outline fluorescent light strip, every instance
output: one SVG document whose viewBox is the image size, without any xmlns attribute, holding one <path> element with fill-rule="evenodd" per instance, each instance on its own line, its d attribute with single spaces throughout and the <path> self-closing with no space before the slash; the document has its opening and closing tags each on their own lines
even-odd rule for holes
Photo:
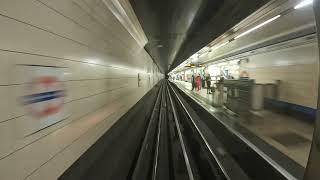
<svg viewBox="0 0 320 180">
<path fill-rule="evenodd" d="M 313 3 L 313 0 L 305 0 L 299 3 L 299 4 L 294 7 L 294 9 L 299 9 L 303 7 L 307 6 Z"/>
<path fill-rule="evenodd" d="M 225 42 L 217 46 L 212 48 L 212 50 L 215 50 L 224 46 L 230 42 L 228 41 L 226 42 Z"/>
<path fill-rule="evenodd" d="M 249 34 L 249 33 L 258 29 L 275 20 L 279 18 L 280 17 L 282 16 L 280 15 L 278 15 L 274 17 L 254 27 L 235 37 L 235 39 L 237 39 L 245 35 Z"/>
<path fill-rule="evenodd" d="M 210 51 L 208 51 L 199 55 L 199 53 L 198 52 L 192 55 L 189 59 L 191 59 L 191 62 L 197 62 L 199 58 L 200 57 L 204 55 L 206 55 L 204 54 Z M 217 46 L 212 48 L 211 50 L 215 50 L 224 46 L 230 42 L 228 41 L 226 42 L 225 42 Z M 184 66 L 183 64 L 182 66 Z"/>
</svg>

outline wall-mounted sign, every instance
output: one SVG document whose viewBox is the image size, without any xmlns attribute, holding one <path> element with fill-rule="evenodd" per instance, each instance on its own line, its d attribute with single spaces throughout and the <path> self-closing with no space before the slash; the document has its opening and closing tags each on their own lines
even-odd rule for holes
<svg viewBox="0 0 320 180">
<path fill-rule="evenodd" d="M 66 68 L 60 67 L 41 66 L 35 65 L 17 65 L 16 68 L 17 81 L 26 81 L 18 88 L 24 88 L 17 92 L 24 92 L 24 94 L 21 94 L 19 99 L 22 105 L 26 111 L 27 114 L 23 122 L 19 122 L 19 126 L 21 129 L 21 124 L 23 124 L 22 131 L 23 131 L 22 135 L 25 136 L 32 134 L 40 130 L 59 122 L 67 117 L 67 114 L 64 106 L 64 102 L 66 94 L 66 90 L 63 78 Z"/>
<path fill-rule="evenodd" d="M 31 81 L 29 89 L 30 93 L 29 95 L 24 96 L 24 105 L 29 105 L 31 115 L 36 118 L 44 118 L 55 114 L 59 112 L 63 106 L 65 93 L 65 88 L 63 83 L 60 78 L 54 75 L 40 75 L 42 76 L 34 77 Z"/>
</svg>

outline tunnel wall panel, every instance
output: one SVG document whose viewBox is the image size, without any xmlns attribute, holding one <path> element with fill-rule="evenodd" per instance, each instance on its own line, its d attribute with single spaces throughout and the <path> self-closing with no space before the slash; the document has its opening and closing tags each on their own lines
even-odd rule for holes
<svg viewBox="0 0 320 180">
<path fill-rule="evenodd" d="M 144 49 L 140 47 L 122 25 L 100 1 L 84 1 L 60 0 L 56 1 L 36 0 L 27 0 L 23 1 L 13 0 L 5 0 L 0 2 L 0 25 L 2 29 L 0 35 L 1 39 L 0 46 L 0 96 L 1 100 L 0 107 L 0 179 L 8 180 L 21 179 L 55 179 L 60 175 L 84 152 L 163 77 L 150 57 Z M 32 72 L 19 66 L 58 67 L 63 70 L 63 82 L 66 92 L 63 109 L 67 113 L 67 117 L 55 124 L 36 132 L 31 129 L 38 122 L 30 116 L 29 110 L 22 105 L 20 99 L 26 92 L 30 83 Z"/>
<path fill-rule="evenodd" d="M 274 83 L 278 80 L 280 80 L 278 96 L 278 100 L 311 108 L 316 109 L 317 105 L 318 87 L 318 81 L 317 77 L 319 72 L 317 59 L 319 58 L 317 42 L 305 45 L 302 45 L 295 47 L 285 49 L 256 55 L 249 56 L 249 62 L 246 66 L 248 67 L 250 78 L 255 79 L 257 83 Z"/>
</svg>

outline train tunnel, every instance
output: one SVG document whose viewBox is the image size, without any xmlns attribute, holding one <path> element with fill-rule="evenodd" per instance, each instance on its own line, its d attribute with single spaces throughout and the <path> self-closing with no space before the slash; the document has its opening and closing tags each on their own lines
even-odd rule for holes
<svg viewBox="0 0 320 180">
<path fill-rule="evenodd" d="M 0 180 L 218 180 L 320 180 L 320 153 L 319 84 L 320 80 L 319 69 L 320 0 L 101 0 L 0 0 L 0 98 Z"/>
</svg>

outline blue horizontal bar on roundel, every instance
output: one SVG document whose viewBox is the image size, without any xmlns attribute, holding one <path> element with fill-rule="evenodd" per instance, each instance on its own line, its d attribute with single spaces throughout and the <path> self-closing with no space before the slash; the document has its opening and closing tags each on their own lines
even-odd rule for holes
<svg viewBox="0 0 320 180">
<path fill-rule="evenodd" d="M 50 100 L 59 98 L 64 96 L 64 90 L 56 90 L 58 91 L 53 91 L 40 93 L 24 96 L 24 103 L 25 105 L 37 103 L 45 101 L 49 101 Z"/>
</svg>

